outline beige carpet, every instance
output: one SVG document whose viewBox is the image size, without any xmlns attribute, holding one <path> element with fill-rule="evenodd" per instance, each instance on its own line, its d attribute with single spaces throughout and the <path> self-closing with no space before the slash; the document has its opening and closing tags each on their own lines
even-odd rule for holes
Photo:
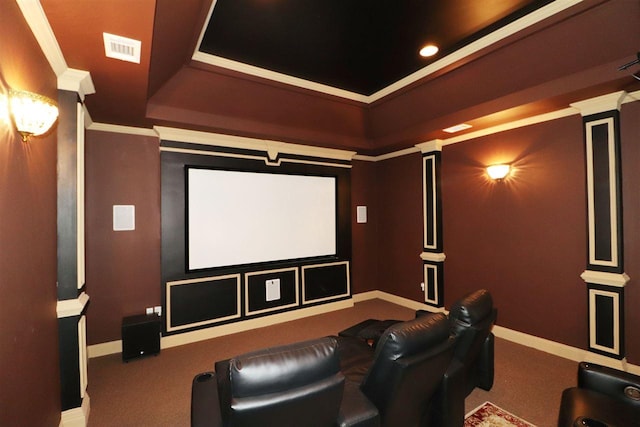
<svg viewBox="0 0 640 427">
<path fill-rule="evenodd" d="M 214 362 L 256 349 L 334 334 L 343 329 L 367 318 L 390 319 L 411 319 L 414 311 L 380 300 L 373 300 L 357 304 L 352 308 L 272 326 L 164 350 L 156 357 L 148 357 L 123 364 L 119 354 L 90 359 L 88 376 L 91 407 L 88 427 L 115 426 L 123 427 L 164 426 L 178 427 L 189 426 L 191 381 L 197 373 L 213 369 Z M 470 411 L 485 402 L 490 401 L 539 427 L 556 426 L 561 391 L 575 383 L 576 363 L 502 340 L 496 339 L 496 384 L 490 392 L 476 390 L 466 399 L 466 412 Z"/>
</svg>

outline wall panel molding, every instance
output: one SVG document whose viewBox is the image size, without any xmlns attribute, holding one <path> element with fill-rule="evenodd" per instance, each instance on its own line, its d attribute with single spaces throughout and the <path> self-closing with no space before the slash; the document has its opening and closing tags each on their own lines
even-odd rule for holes
<svg viewBox="0 0 640 427">
<path fill-rule="evenodd" d="M 423 198 L 422 202 L 423 208 L 423 252 L 419 255 L 423 263 L 424 291 L 424 302 L 437 307 L 444 307 L 444 261 L 446 257 L 443 251 L 441 191 L 441 162 L 442 140 L 434 140 L 417 145 L 422 153 L 422 162 L 423 168 L 422 180 Z"/>
<path fill-rule="evenodd" d="M 587 206 L 587 243 L 586 270 L 580 275 L 586 284 L 588 303 L 588 351 L 623 360 L 625 354 L 624 288 L 630 279 L 624 272 L 621 150 L 620 123 L 620 109 L 628 94 L 624 91 L 606 95 L 571 104 L 583 117 L 584 142 L 585 146 Z"/>
</svg>

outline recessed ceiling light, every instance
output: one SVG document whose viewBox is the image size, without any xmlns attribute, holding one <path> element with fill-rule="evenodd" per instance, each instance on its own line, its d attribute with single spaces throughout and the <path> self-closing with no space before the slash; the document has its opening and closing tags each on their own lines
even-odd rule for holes
<svg viewBox="0 0 640 427">
<path fill-rule="evenodd" d="M 471 125 L 464 123 L 453 126 L 449 127 L 450 128 L 443 129 L 443 131 L 449 133 L 453 133 L 468 129 L 472 127 Z"/>
<path fill-rule="evenodd" d="M 421 48 L 420 52 L 419 52 L 422 57 L 430 57 L 434 55 L 438 52 L 439 48 L 436 46 L 432 44 L 428 44 Z"/>
</svg>

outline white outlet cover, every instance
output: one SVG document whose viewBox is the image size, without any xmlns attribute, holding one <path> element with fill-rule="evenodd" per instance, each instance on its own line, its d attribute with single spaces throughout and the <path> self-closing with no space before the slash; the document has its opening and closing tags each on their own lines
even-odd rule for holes
<svg viewBox="0 0 640 427">
<path fill-rule="evenodd" d="M 266 301 L 273 301 L 281 299 L 280 286 L 280 279 L 273 279 L 271 280 L 267 280 L 265 284 L 266 296 Z"/>
<path fill-rule="evenodd" d="M 357 223 L 367 223 L 367 206 L 357 206 Z"/>
<path fill-rule="evenodd" d="M 113 205 L 113 231 L 130 231 L 135 230 L 135 205 Z"/>
</svg>

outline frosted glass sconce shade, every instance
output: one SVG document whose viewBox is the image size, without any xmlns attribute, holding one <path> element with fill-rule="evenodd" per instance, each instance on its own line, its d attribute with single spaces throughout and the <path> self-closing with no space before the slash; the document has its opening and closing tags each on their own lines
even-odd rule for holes
<svg viewBox="0 0 640 427">
<path fill-rule="evenodd" d="M 47 132 L 55 122 L 58 116 L 58 109 L 54 101 L 44 96 L 26 91 L 9 90 L 9 106 L 12 119 L 16 128 L 21 135 L 24 142 L 27 142 L 30 136 L 38 136 Z"/>
<path fill-rule="evenodd" d="M 499 180 L 505 178 L 509 174 L 510 170 L 510 166 L 506 164 L 499 164 L 495 165 L 487 166 L 487 172 L 490 178 L 494 180 Z"/>
</svg>

